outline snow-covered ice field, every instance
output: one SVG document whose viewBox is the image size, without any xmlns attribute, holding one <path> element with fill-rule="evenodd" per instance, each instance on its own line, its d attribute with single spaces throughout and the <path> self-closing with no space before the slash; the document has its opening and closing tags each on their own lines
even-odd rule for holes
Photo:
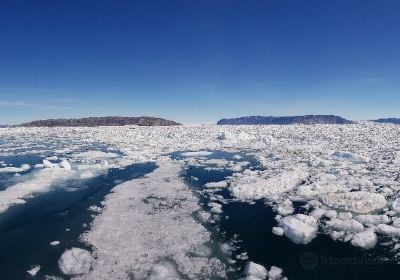
<svg viewBox="0 0 400 280">
<path fill-rule="evenodd" d="M 378 274 L 384 279 L 395 279 L 400 271 L 397 267 L 400 260 L 400 126 L 362 123 L 352 125 L 230 126 L 128 127 L 74 128 L 0 128 L 0 244 L 16 236 L 30 248 L 35 248 L 35 232 L 47 231 L 40 222 L 44 216 L 66 213 L 67 218 L 57 218 L 58 229 L 46 236 L 47 246 L 40 251 L 30 250 L 29 258 L 14 267 L 7 280 L 17 271 L 29 279 L 194 279 L 336 279 L 358 279 L 355 273 L 365 272 L 362 279 L 374 279 Z M 0 271 L 10 271 L 4 252 L 8 250 L 0 250 Z M 14 253 L 24 259 L 26 248 L 19 246 Z M 149 163 L 157 166 L 139 170 L 139 165 Z M 56 211 L 52 201 L 65 205 Z M 25 223 L 16 223 L 17 217 L 25 217 Z M 100 195 L 93 195 L 106 183 Z M 45 215 L 46 209 L 54 209 Z M 28 224 L 29 232 L 23 230 Z M 85 207 L 76 208 L 77 203 Z M 137 176 L 129 177 L 135 171 Z M 73 226 L 67 226 L 73 220 Z"/>
</svg>

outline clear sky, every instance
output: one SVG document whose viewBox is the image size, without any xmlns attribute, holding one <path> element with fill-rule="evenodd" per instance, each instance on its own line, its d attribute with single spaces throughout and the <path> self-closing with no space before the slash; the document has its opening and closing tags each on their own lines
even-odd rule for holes
<svg viewBox="0 0 400 280">
<path fill-rule="evenodd" d="M 136 116 L 141 115 L 159 116 L 186 123 L 216 121 L 220 118 L 247 115 L 335 114 L 354 119 L 365 119 L 400 115 L 400 1 L 392 0 L 170 0 L 0 0 L 0 124 L 13 124 L 28 120 L 45 118 L 114 115 Z"/>
</svg>

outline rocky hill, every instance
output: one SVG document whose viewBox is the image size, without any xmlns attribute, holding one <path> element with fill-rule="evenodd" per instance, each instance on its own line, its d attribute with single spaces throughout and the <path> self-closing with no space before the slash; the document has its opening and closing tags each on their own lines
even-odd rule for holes
<svg viewBox="0 0 400 280">
<path fill-rule="evenodd" d="M 382 119 L 373 120 L 371 121 L 378 123 L 383 123 L 396 124 L 400 124 L 400 118 L 380 118 Z"/>
<path fill-rule="evenodd" d="M 18 126 L 29 127 L 86 127 L 109 126 L 123 126 L 127 125 L 150 126 L 168 126 L 181 125 L 173 121 L 168 120 L 160 118 L 148 117 L 131 117 L 111 116 L 108 117 L 93 117 L 74 119 L 51 119 L 34 121 L 26 123 L 21 124 Z"/>
<path fill-rule="evenodd" d="M 304 116 L 284 116 L 280 117 L 266 116 L 252 116 L 236 118 L 227 119 L 223 119 L 217 122 L 218 125 L 279 125 L 302 124 L 350 124 L 354 122 L 345 119 L 341 117 L 332 115 L 306 115 Z"/>
</svg>

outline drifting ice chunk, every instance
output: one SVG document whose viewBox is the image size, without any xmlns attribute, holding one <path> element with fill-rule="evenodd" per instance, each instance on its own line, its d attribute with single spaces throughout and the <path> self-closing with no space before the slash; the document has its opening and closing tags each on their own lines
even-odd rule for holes
<svg viewBox="0 0 400 280">
<path fill-rule="evenodd" d="M 178 274 L 174 265 L 168 262 L 164 262 L 164 263 L 159 264 L 154 267 L 153 271 L 148 279 L 151 280 L 178 280 L 180 279 Z"/>
<path fill-rule="evenodd" d="M 352 245 L 358 247 L 360 247 L 365 249 L 369 249 L 374 248 L 377 242 L 377 237 L 375 233 L 372 229 L 367 229 L 366 231 L 360 232 L 356 234 L 351 242 Z"/>
<path fill-rule="evenodd" d="M 61 167 L 67 170 L 71 170 L 72 169 L 71 164 L 67 161 L 69 160 L 64 159 L 60 164 L 60 168 Z"/>
<path fill-rule="evenodd" d="M 386 215 L 357 215 L 359 216 L 355 216 L 355 219 L 360 222 L 364 224 L 371 224 L 375 225 L 382 224 L 386 224 L 390 222 L 390 218 Z"/>
<path fill-rule="evenodd" d="M 384 234 L 389 235 L 395 237 L 400 237 L 400 228 L 398 228 L 384 224 L 381 224 L 377 226 L 379 231 L 380 232 Z"/>
<path fill-rule="evenodd" d="M 397 212 L 400 212 L 400 200 L 398 197 L 392 204 L 392 209 Z"/>
<path fill-rule="evenodd" d="M 212 152 L 206 151 L 195 151 L 191 152 L 187 152 L 181 153 L 181 156 L 186 157 L 195 157 L 208 156 L 213 154 Z"/>
<path fill-rule="evenodd" d="M 231 185 L 231 189 L 234 196 L 238 198 L 245 199 L 256 199 L 267 198 L 274 195 L 284 193 L 289 191 L 293 189 L 299 185 L 308 175 L 308 173 L 301 170 L 297 170 L 293 171 L 286 171 L 274 177 L 266 179 L 254 176 L 255 175 L 244 175 L 243 177 L 235 178 Z"/>
<path fill-rule="evenodd" d="M 284 233 L 284 229 L 283 229 L 280 227 L 274 227 L 273 226 L 272 231 L 275 235 L 282 236 Z"/>
<path fill-rule="evenodd" d="M 119 154 L 106 152 L 94 150 L 92 151 L 88 151 L 73 155 L 76 158 L 88 160 L 97 160 L 106 159 L 117 158 L 121 156 L 117 155 Z"/>
<path fill-rule="evenodd" d="M 78 248 L 72 248 L 72 249 L 65 251 L 62 255 L 58 262 L 59 267 L 62 272 L 67 275 L 75 275 L 87 273 L 89 272 L 91 267 L 92 257 L 90 252 L 86 250 Z"/>
<path fill-rule="evenodd" d="M 269 276 L 269 280 L 273 280 L 280 279 L 282 275 L 283 271 L 281 268 L 274 266 L 273 265 L 270 269 L 268 276 Z"/>
<path fill-rule="evenodd" d="M 0 168 L 0 173 L 18 173 L 26 171 L 30 169 L 31 168 L 29 164 L 24 164 L 20 167 L 8 167 Z"/>
<path fill-rule="evenodd" d="M 89 207 L 89 210 L 96 213 L 100 213 L 102 212 L 102 208 L 95 205 L 93 205 Z"/>
<path fill-rule="evenodd" d="M 41 267 L 42 266 L 38 265 L 32 268 L 32 269 L 27 271 L 27 273 L 31 275 L 31 276 L 35 276 L 39 271 L 41 268 Z"/>
<path fill-rule="evenodd" d="M 368 158 L 358 155 L 349 152 L 337 151 L 332 154 L 333 158 L 340 160 L 345 160 L 350 161 L 355 163 L 359 163 L 368 162 L 369 160 Z"/>
<path fill-rule="evenodd" d="M 56 165 L 50 162 L 49 160 L 45 159 L 43 161 L 43 165 L 48 168 L 54 168 Z"/>
<path fill-rule="evenodd" d="M 384 208 L 388 204 L 384 196 L 380 194 L 373 193 L 361 191 L 356 192 L 342 193 L 333 193 L 321 194 L 321 198 L 323 203 L 333 208 L 345 209 L 344 210 L 362 214 L 366 214 L 376 210 Z"/>
<path fill-rule="evenodd" d="M 356 232 L 360 232 L 364 230 L 364 226 L 360 223 L 357 221 L 352 219 L 348 220 L 343 220 L 335 218 L 331 220 L 326 222 L 326 225 L 331 228 L 338 231 Z"/>
<path fill-rule="evenodd" d="M 278 206 L 277 210 L 280 215 L 284 216 L 288 215 L 293 214 L 294 210 L 294 208 L 292 202 L 288 199 L 286 199 L 283 203 Z"/>
<path fill-rule="evenodd" d="M 297 214 L 295 215 L 289 216 L 282 218 L 279 222 L 280 227 L 284 230 L 284 234 L 296 244 L 307 244 L 313 240 L 316 236 L 318 228 L 317 221 L 314 217 L 308 216 L 301 214 Z"/>
<path fill-rule="evenodd" d="M 224 188 L 228 186 L 226 185 L 228 185 L 226 181 L 222 181 L 218 182 L 210 182 L 206 184 L 205 185 L 206 188 Z"/>
<path fill-rule="evenodd" d="M 60 244 L 60 241 L 53 241 L 49 243 L 51 244 L 49 245 L 56 246 Z"/>
<path fill-rule="evenodd" d="M 193 250 L 210 241 L 210 233 L 192 215 L 201 210 L 196 197 L 185 184 L 180 175 L 182 170 L 180 165 L 170 160 L 157 161 L 158 168 L 144 178 L 131 180 L 116 186 L 103 202 L 103 211 L 92 221 L 91 230 L 83 235 L 82 239 L 95 248 L 96 256 L 91 271 L 80 278 L 87 280 L 114 279 L 129 279 L 131 273 L 135 274 L 153 272 L 153 277 L 157 276 L 154 265 L 161 260 L 169 260 L 187 279 L 195 279 L 226 278 L 225 266 L 218 258 L 210 256 L 205 258 L 193 256 Z M 146 274 L 143 278 L 135 277 L 135 279 L 147 279 L 151 275 Z M 150 198 L 155 203 L 149 203 Z"/>
<path fill-rule="evenodd" d="M 211 207 L 211 212 L 218 214 L 222 213 L 223 212 L 222 209 L 222 205 L 214 202 L 212 202 L 207 205 L 210 207 Z"/>
<path fill-rule="evenodd" d="M 268 274 L 268 270 L 263 266 L 259 264 L 253 262 L 249 262 L 246 268 L 245 273 L 248 276 L 254 277 L 256 279 L 264 279 L 266 278 Z"/>
</svg>

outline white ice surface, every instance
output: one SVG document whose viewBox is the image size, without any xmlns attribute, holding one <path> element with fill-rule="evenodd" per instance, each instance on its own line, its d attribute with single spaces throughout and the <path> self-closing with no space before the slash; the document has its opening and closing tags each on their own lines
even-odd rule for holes
<svg viewBox="0 0 400 280">
<path fill-rule="evenodd" d="M 268 275 L 268 270 L 263 266 L 259 264 L 253 262 L 249 262 L 245 270 L 245 274 L 248 276 L 254 277 L 258 279 L 265 279 Z"/>
<path fill-rule="evenodd" d="M 307 244 L 311 242 L 316 236 L 318 228 L 317 221 L 314 217 L 308 216 L 301 214 L 297 214 L 295 215 L 289 216 L 282 218 L 279 222 L 280 227 L 283 229 L 285 235 L 295 243 L 298 244 Z"/>
<path fill-rule="evenodd" d="M 366 230 L 358 233 L 354 235 L 353 239 L 352 239 L 351 243 L 353 246 L 360 247 L 365 249 L 369 249 L 374 248 L 377 242 L 377 237 L 374 231 L 375 230 L 369 229 Z"/>
<path fill-rule="evenodd" d="M 167 259 L 176 264 L 176 270 L 194 280 L 199 276 L 207 278 L 213 275 L 225 276 L 225 267 L 221 261 L 214 257 L 199 257 L 190 255 L 210 240 L 210 233 L 199 223 L 194 219 L 192 214 L 200 209 L 197 199 L 187 187 L 179 176 L 181 170 L 181 166 L 168 160 L 162 160 L 156 163 L 160 166 L 152 173 L 141 179 L 129 181 L 117 186 L 105 199 L 103 211 L 94 219 L 90 231 L 84 234 L 83 239 L 95 248 L 94 254 L 95 258 L 93 269 L 83 279 L 126 279 L 130 274 L 141 275 L 151 275 L 160 263 Z"/>
<path fill-rule="evenodd" d="M 67 250 L 63 253 L 58 262 L 59 267 L 62 272 L 67 275 L 76 275 L 88 273 L 90 270 L 92 261 L 92 257 L 90 252 L 86 250 L 79 248 L 74 248 Z"/>
<path fill-rule="evenodd" d="M 28 164 L 24 164 L 19 167 L 13 167 L 11 166 L 0 168 L 0 173 L 18 173 L 26 171 L 27 171 L 32 167 Z"/>
<path fill-rule="evenodd" d="M 54 143 L 63 142 L 69 144 L 56 149 L 58 159 L 72 153 L 85 143 L 103 143 L 111 149 L 119 150 L 124 154 L 115 158 L 107 158 L 111 165 L 99 163 L 99 157 L 93 159 L 106 171 L 118 159 L 117 167 L 138 162 L 158 160 L 168 153 L 180 151 L 232 151 L 254 157 L 260 162 L 261 170 L 254 171 L 237 169 L 238 173 L 232 176 L 232 194 L 238 194 L 237 198 L 252 201 L 259 198 L 265 198 L 270 201 L 274 211 L 279 211 L 285 214 L 286 207 L 279 209 L 280 203 L 287 199 L 306 203 L 306 214 L 318 220 L 320 233 L 339 236 L 323 221 L 338 218 L 344 221 L 353 220 L 363 225 L 364 229 L 375 226 L 377 234 L 397 237 L 400 226 L 399 217 L 398 194 L 400 190 L 400 180 L 398 174 L 400 166 L 400 126 L 380 125 L 362 123 L 343 126 L 338 125 L 244 126 L 218 126 L 214 125 L 166 127 L 137 127 L 65 128 L 15 128 L 0 130 L 0 137 L 13 144 L 0 144 L 0 154 L 5 156 L 20 153 L 20 149 L 29 149 L 29 153 L 41 154 L 46 149 L 34 143 L 51 138 Z M 293 176 L 279 180 L 280 174 L 289 174 L 297 170 L 308 175 L 298 180 L 294 180 L 297 184 L 280 184 L 279 181 L 292 180 Z M 6 201 L 25 202 L 7 194 L 6 199 L 0 195 L 0 205 Z M 209 152 L 202 154 L 188 155 L 201 164 L 200 157 L 209 156 Z M 89 165 L 86 170 L 82 170 L 82 177 L 92 176 Z M 352 217 L 344 217 L 341 212 L 351 212 Z M 225 168 L 235 168 L 230 162 Z M 385 215 L 394 221 L 387 221 Z M 87 153 L 86 157 L 94 158 Z M 351 236 L 358 233 L 352 231 Z"/>
<path fill-rule="evenodd" d="M 40 271 L 41 267 L 40 265 L 36 265 L 36 266 L 26 272 L 32 276 L 36 276 L 36 274 Z"/>
</svg>

